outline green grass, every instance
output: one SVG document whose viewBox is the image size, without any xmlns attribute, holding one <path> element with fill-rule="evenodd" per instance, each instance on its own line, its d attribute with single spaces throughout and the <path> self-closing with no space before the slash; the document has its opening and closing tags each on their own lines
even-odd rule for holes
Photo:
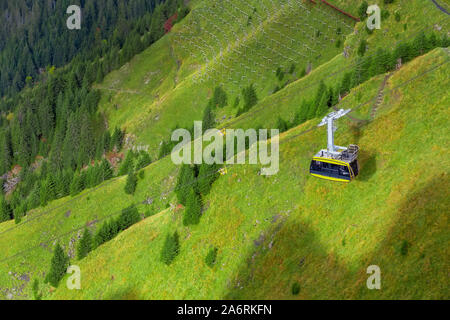
<svg viewBox="0 0 450 320">
<path fill-rule="evenodd" d="M 450 67 L 446 66 L 388 94 L 375 121 L 362 128 L 357 140 L 361 148 L 361 176 L 350 184 L 333 183 L 309 177 L 307 170 L 311 155 L 324 143 L 324 131 L 319 129 L 283 144 L 285 139 L 309 126 L 305 124 L 282 135 L 280 173 L 272 177 L 258 176 L 256 166 L 236 166 L 229 169 L 229 174 L 218 179 L 206 201 L 210 205 L 199 225 L 187 228 L 182 226 L 182 212 L 167 211 L 142 222 L 100 248 L 79 264 L 84 276 L 83 291 L 69 291 L 62 286 L 48 298 L 63 299 L 129 298 L 134 299 L 218 299 L 222 298 L 265 299 L 354 298 L 359 299 L 448 298 L 448 284 L 443 257 L 448 254 L 446 234 L 448 197 L 443 192 L 448 186 L 445 127 L 439 125 L 448 115 L 445 86 L 439 86 Z M 396 73 L 388 84 L 391 88 L 443 61 L 447 55 L 440 49 L 412 62 Z M 175 230 L 180 233 L 181 252 L 169 268 L 159 261 L 159 254 L 166 234 Z M 370 291 L 365 287 L 366 269 L 371 264 L 379 265 L 382 272 L 382 291 Z M 342 120 L 337 140 L 342 144 L 356 141 L 349 120 Z M 203 259 L 212 246 L 219 248 L 217 262 L 213 269 L 207 267 Z M 402 255 L 398 249 L 405 239 L 410 245 L 407 255 Z M 298 296 L 292 296 L 292 282 L 299 282 L 301 289 Z M 430 86 L 436 89 L 431 95 L 426 93 Z"/>
<path fill-rule="evenodd" d="M 339 121 L 337 144 L 360 144 L 362 173 L 355 182 L 345 185 L 314 179 L 308 176 L 309 162 L 313 154 L 326 145 L 326 136 L 323 128 L 290 140 L 289 138 L 318 123 L 318 118 L 282 134 L 280 173 L 271 177 L 258 176 L 259 166 L 234 166 L 214 184 L 211 194 L 204 200 L 208 208 L 197 227 L 182 227 L 183 210 L 165 209 L 168 203 L 177 204 L 173 190 L 178 169 L 168 158 L 148 166 L 134 196 L 124 194 L 125 176 L 109 181 L 74 198 L 65 198 L 33 211 L 17 226 L 10 222 L 0 224 L 0 298 L 7 298 L 15 287 L 14 299 L 31 298 L 31 283 L 17 278 L 22 275 L 42 279 L 49 266 L 55 236 L 64 235 L 59 240 L 67 251 L 70 242 L 87 223 L 107 218 L 134 203 L 143 215 L 148 209 L 142 202 L 150 197 L 156 202 L 152 212 L 159 211 L 95 250 L 83 261 L 71 260 L 82 269 L 82 291 L 67 291 L 63 282 L 53 295 L 48 286 L 42 286 L 45 299 L 136 299 L 305 298 L 449 298 L 448 283 L 444 256 L 448 256 L 445 213 L 448 206 L 448 168 L 446 132 L 448 115 L 448 65 L 396 90 L 388 90 L 449 57 L 443 50 L 438 49 L 411 62 L 395 73 L 388 83 L 386 96 L 373 122 L 359 128 L 346 119 Z M 264 20 L 259 30 L 255 13 L 248 27 L 247 17 L 228 5 L 224 8 L 218 2 L 192 1 L 192 13 L 170 33 L 120 69 L 109 74 L 102 83 L 95 86 L 103 92 L 100 108 L 110 127 L 120 126 L 135 137 L 135 144 L 148 145 L 154 159 L 161 140 L 167 140 L 174 125 L 190 127 L 194 119 L 199 119 L 215 86 L 223 82 L 230 103 L 217 114 L 217 118 L 228 117 L 219 126 L 240 128 L 273 127 L 278 116 L 290 120 L 303 99 L 312 97 L 321 78 L 329 85 L 336 85 L 355 61 L 357 47 L 361 39 L 368 39 L 370 55 L 380 46 L 391 47 L 393 42 L 409 37 L 426 25 L 432 25 L 442 19 L 430 3 L 421 1 L 398 1 L 388 8 L 415 9 L 401 14 L 409 26 L 402 32 L 404 22 L 394 22 L 393 12 L 385 29 L 370 35 L 363 31 L 363 23 L 356 24 L 357 33 L 346 32 L 345 46 L 349 46 L 349 57 L 345 58 L 335 45 L 322 39 L 309 45 L 322 46 L 323 57 L 313 60 L 313 73 L 299 80 L 298 71 L 309 61 L 298 58 L 297 73 L 287 78 L 294 81 L 275 94 L 271 91 L 279 83 L 274 73 L 277 67 L 288 68 L 286 60 L 272 52 L 272 64 L 265 67 L 249 64 L 254 61 L 264 64 L 257 56 L 249 62 L 248 55 L 239 55 L 227 47 L 241 49 L 245 44 L 250 55 L 260 51 L 271 56 L 262 45 L 271 45 L 262 37 L 262 29 L 283 44 L 289 43 L 277 31 L 287 34 L 299 43 L 309 43 L 302 30 L 295 31 L 288 27 L 307 17 L 302 11 L 292 12 L 275 1 L 272 18 L 265 14 L 263 4 L 270 9 L 269 0 L 248 2 Z M 353 108 L 375 97 L 384 76 L 380 75 L 355 88 L 342 102 L 342 107 Z M 240 89 L 251 82 L 255 83 L 260 101 L 251 111 L 236 118 L 232 104 Z M 220 78 L 221 72 L 208 73 L 213 79 L 196 83 L 193 78 L 199 67 L 206 71 L 205 55 L 210 67 L 217 66 L 211 60 L 221 49 L 223 53 L 223 64 L 236 70 L 231 80 Z M 181 251 L 171 266 L 166 266 L 158 259 L 166 234 L 176 230 L 180 233 Z M 378 263 L 382 272 L 382 291 L 370 291 L 365 288 L 366 267 Z M 212 247 L 218 248 L 216 263 L 212 269 L 205 264 L 205 256 Z M 366 103 L 352 113 L 356 117 L 369 118 L 371 103 Z M 237 81 L 243 65 L 256 71 L 249 79 Z M 338 13 L 322 8 L 338 18 L 338 23 L 350 23 Z M 254 11 L 240 1 L 231 2 L 249 13 Z M 292 295 L 292 283 L 298 283 L 301 289 L 298 295 Z M 409 244 L 406 255 L 400 254 L 404 241 Z M 210 49 L 203 55 L 194 44 Z M 215 41 L 205 30 L 219 35 Z M 307 20 L 318 29 L 320 22 Z M 314 11 L 314 17 L 319 20 L 322 14 Z M 232 22 L 232 28 L 225 27 L 225 21 Z M 324 30 L 331 37 L 335 29 Z M 190 35 L 189 41 L 180 35 Z"/>
</svg>

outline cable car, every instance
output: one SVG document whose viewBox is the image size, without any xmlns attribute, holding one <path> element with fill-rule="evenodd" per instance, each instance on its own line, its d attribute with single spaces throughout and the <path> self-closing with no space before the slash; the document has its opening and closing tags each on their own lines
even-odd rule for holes
<svg viewBox="0 0 450 320">
<path fill-rule="evenodd" d="M 359 172 L 358 154 L 359 148 L 357 145 L 351 145 L 347 148 L 334 145 L 334 133 L 337 129 L 334 125 L 334 120 L 338 119 L 351 111 L 342 109 L 336 112 L 333 112 L 323 119 L 319 126 L 328 125 L 328 144 L 327 149 L 320 150 L 313 158 L 310 167 L 310 173 L 312 176 L 324 179 L 341 182 L 350 182 L 358 176 Z"/>
</svg>

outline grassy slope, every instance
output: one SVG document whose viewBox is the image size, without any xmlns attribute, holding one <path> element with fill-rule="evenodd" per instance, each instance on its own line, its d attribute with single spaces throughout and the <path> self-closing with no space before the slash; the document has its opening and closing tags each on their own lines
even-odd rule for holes
<svg viewBox="0 0 450 320">
<path fill-rule="evenodd" d="M 183 62 L 177 74 L 177 60 L 170 48 L 170 38 L 175 35 L 169 35 L 137 57 L 127 66 L 111 74 L 100 87 L 104 88 L 102 109 L 107 116 L 111 126 L 119 125 L 133 129 L 141 143 L 159 143 L 155 136 L 166 139 L 169 131 L 182 117 L 187 125 L 198 116 L 204 105 L 194 107 L 192 101 L 204 101 L 211 92 L 213 82 L 196 85 L 192 82 L 192 69 L 198 61 L 182 52 L 177 53 Z M 6 296 L 6 289 L 14 287 L 18 289 L 27 284 L 16 277 L 26 273 L 32 278 L 40 275 L 47 270 L 51 254 L 49 249 L 38 245 L 44 242 L 51 245 L 54 236 L 68 232 L 89 222 L 119 211 L 131 203 L 139 203 L 149 196 L 170 190 L 173 184 L 171 179 L 176 173 L 177 168 L 167 159 L 147 167 L 144 181 L 140 183 L 135 198 L 123 194 L 124 178 L 109 182 L 102 188 L 86 191 L 76 199 L 62 199 L 50 204 L 48 208 L 35 210 L 17 229 L 11 222 L 0 224 L 0 246 L 3 257 L 14 255 L 32 246 L 39 246 L 25 255 L 0 263 L 0 296 Z M 171 282 L 180 281 L 174 290 L 179 290 L 181 296 L 194 297 L 220 297 L 229 294 L 230 289 L 224 286 L 237 276 L 245 279 L 246 275 L 236 275 L 242 259 L 233 258 L 240 245 L 240 241 L 254 239 L 262 231 L 273 225 L 262 220 L 273 212 L 267 210 L 268 206 L 273 206 L 273 211 L 284 211 L 276 209 L 282 204 L 286 206 L 285 211 L 292 210 L 291 206 L 282 202 L 298 198 L 296 194 L 281 192 L 284 200 L 276 204 L 272 200 L 278 196 L 272 193 L 269 205 L 263 201 L 260 208 L 252 207 L 272 186 L 268 184 L 262 188 L 254 191 L 252 202 L 241 199 L 249 193 L 244 187 L 225 197 L 226 201 L 236 201 L 237 209 L 232 210 L 239 218 L 219 222 L 214 227 L 212 222 L 208 223 L 209 230 L 217 230 L 216 235 L 201 233 L 193 236 L 201 243 L 208 239 L 221 248 L 221 256 L 226 257 L 225 273 L 211 275 L 218 283 L 213 284 L 197 279 L 184 289 L 185 282 L 172 278 Z M 311 95 L 314 89 L 304 90 L 306 86 L 351 63 L 351 59 L 345 59 L 340 55 L 314 71 L 309 76 L 290 85 L 285 89 L 264 99 L 254 108 L 258 111 L 254 117 L 242 117 L 230 126 L 248 127 L 257 125 L 272 126 L 274 121 L 273 104 L 283 117 L 290 117 L 302 98 Z M 345 99 L 351 106 L 365 100 L 375 94 L 382 79 L 380 75 Z M 233 228 L 244 223 L 247 235 L 235 234 L 234 250 L 226 244 L 227 237 L 222 235 L 224 222 Z M 288 160 L 281 166 L 297 166 L 292 170 L 307 167 L 307 156 L 299 168 L 293 160 L 299 150 L 288 153 Z M 311 137 L 311 149 L 316 150 L 324 145 L 324 134 Z M 202 247 L 202 253 L 189 264 L 193 268 L 201 264 L 207 249 Z M 142 265 L 136 264 L 136 277 L 141 280 L 147 276 Z M 157 199 L 157 206 L 163 209 L 173 195 L 167 194 L 163 199 Z M 229 207 L 216 199 L 216 203 L 210 210 L 219 211 Z M 165 232 L 170 225 L 157 222 L 154 227 L 161 233 Z M 262 223 L 254 231 L 247 219 L 258 220 Z M 76 232 L 61 238 L 62 244 L 67 245 Z M 135 296 L 154 297 L 150 287 L 146 293 L 135 293 Z M 248 255 L 252 252 L 251 248 L 241 248 L 240 257 Z M 141 224 L 142 229 L 153 220 L 166 219 L 162 217 L 151 218 Z M 388 33 L 381 41 L 391 42 L 395 34 Z M 153 252 L 157 255 L 160 238 L 156 237 Z M 116 291 L 126 290 L 113 285 L 109 295 L 114 295 Z M 277 183 L 285 183 L 293 176 L 289 173 Z M 363 116 L 367 114 L 368 105 L 357 111 Z M 225 194 L 229 193 L 225 184 L 217 187 Z M 175 34 L 182 29 L 187 20 L 175 28 Z M 223 112 L 228 114 L 236 112 L 228 106 Z M 24 295 L 29 294 L 29 286 L 20 292 Z M 88 297 L 97 297 L 95 287 Z M 374 160 L 368 154 L 364 155 L 371 164 Z M 256 168 L 246 168 L 247 172 L 256 172 Z M 207 288 L 217 285 L 212 294 Z M 203 2 L 194 2 L 194 8 L 200 6 Z M 379 36 L 375 34 L 369 38 L 369 42 Z M 247 179 L 237 167 L 241 174 L 238 179 Z M 66 218 L 65 213 L 71 209 L 70 217 Z M 162 297 L 175 297 L 166 292 Z M 225 183 L 226 178 L 222 178 L 217 184 Z M 153 257 L 154 263 L 158 266 L 157 256 Z M 219 194 L 213 193 L 212 197 L 219 199 Z M 239 206 L 246 209 L 245 217 Z M 301 180 L 297 184 L 301 187 L 305 181 Z M 185 106 L 181 115 L 179 106 Z M 275 85 L 276 81 L 274 77 L 270 85 Z M 407 29 L 405 36 L 414 30 Z M 123 272 L 122 266 L 118 265 L 119 272 Z M 360 37 L 362 33 L 349 37 Z M 145 264 L 147 254 L 142 257 Z M 160 116 L 158 121 L 154 120 L 156 116 Z M 117 103 L 118 111 L 113 107 Z M 224 217 L 230 217 L 228 211 Z M 145 210 L 141 204 L 140 211 Z M 119 91 L 104 89 L 111 88 Z"/>
<path fill-rule="evenodd" d="M 348 185 L 332 183 L 308 177 L 307 169 L 310 158 L 324 139 L 322 129 L 283 143 L 284 139 L 310 125 L 306 124 L 285 133 L 282 138 L 280 174 L 266 178 L 258 175 L 255 166 L 239 166 L 231 168 L 228 175 L 219 179 L 207 199 L 209 206 L 199 226 L 184 228 L 181 224 L 181 212 L 165 212 L 141 222 L 92 254 L 79 264 L 83 272 L 83 290 L 76 292 L 60 287 L 52 298 L 251 298 L 291 298 L 290 288 L 294 280 L 301 284 L 300 298 L 449 298 L 445 258 L 448 254 L 447 214 L 448 198 L 442 191 L 449 187 L 444 118 L 448 118 L 448 97 L 445 90 L 449 64 L 388 95 L 381 106 L 377 119 L 360 130 L 357 137 L 348 120 L 341 121 L 338 139 L 341 144 L 357 141 L 362 148 L 361 163 L 363 172 L 358 180 Z M 406 66 L 391 78 L 388 87 L 392 87 L 449 58 L 443 50 L 438 49 Z M 169 268 L 158 260 L 165 233 L 179 229 L 181 237 L 181 253 Z M 372 264 L 380 265 L 382 272 L 382 291 L 370 291 L 365 288 L 366 268 Z M 211 270 L 204 263 L 204 258 L 211 245 L 219 248 L 218 264 Z M 411 245 L 406 256 L 400 255 L 399 246 L 404 239 Z M 430 86 L 438 90 L 428 94 Z"/>
<path fill-rule="evenodd" d="M 316 67 L 334 57 L 340 51 L 330 39 L 337 39 L 336 28 L 340 25 L 344 34 L 348 34 L 353 30 L 345 26 L 344 22 L 350 25 L 350 21 L 326 7 L 320 6 L 321 10 L 337 18 L 332 28 L 328 28 L 318 21 L 329 17 L 314 7 L 305 5 L 317 21 L 311 20 L 303 9 L 294 11 L 287 7 L 282 7 L 279 2 L 261 1 L 252 1 L 245 6 L 242 1 L 232 0 L 222 5 L 220 1 L 209 2 L 201 1 L 194 2 L 192 13 L 184 20 L 173 28 L 173 32 L 135 58 L 121 70 L 108 75 L 101 88 L 120 88 L 121 91 L 109 91 L 103 96 L 100 108 L 104 112 L 112 126 L 120 126 L 127 129 L 129 133 L 137 135 L 138 144 L 148 145 L 152 154 L 156 156 L 160 141 L 168 139 L 171 129 L 177 125 L 191 126 L 193 120 L 201 118 L 207 99 L 211 95 L 214 88 L 222 83 L 228 94 L 229 105 L 218 114 L 218 118 L 235 116 L 237 110 L 231 106 L 243 86 L 254 83 L 260 99 L 269 95 L 276 86 L 283 83 L 276 79 L 274 72 L 279 67 L 287 71 L 293 62 L 298 69 L 294 75 L 287 75 L 284 80 L 294 80 L 309 61 Z M 323 32 L 321 36 L 312 40 L 307 37 L 313 33 L 312 29 L 299 27 L 306 22 Z M 196 82 L 192 79 L 198 74 L 198 67 L 205 76 L 203 82 Z M 253 22 L 247 25 L 248 17 L 236 8 L 246 12 L 253 17 Z M 122 91 L 129 88 L 142 94 Z M 275 54 L 267 47 L 278 47 Z M 307 45 L 316 52 L 310 51 L 302 45 Z M 269 37 L 280 43 L 270 42 Z M 295 41 L 287 39 L 286 34 Z M 269 8 L 272 15 L 268 16 Z M 256 14 L 251 8 L 256 8 Z M 271 3 L 277 4 L 272 8 Z"/>
</svg>

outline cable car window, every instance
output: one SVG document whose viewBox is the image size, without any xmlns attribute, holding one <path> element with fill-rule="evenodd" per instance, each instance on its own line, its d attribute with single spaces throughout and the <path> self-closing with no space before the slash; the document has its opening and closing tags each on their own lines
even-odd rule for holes
<svg viewBox="0 0 450 320">
<path fill-rule="evenodd" d="M 346 176 L 346 177 L 350 176 L 350 175 L 348 167 L 344 166 L 340 166 L 339 169 L 339 175 L 342 176 Z"/>
</svg>

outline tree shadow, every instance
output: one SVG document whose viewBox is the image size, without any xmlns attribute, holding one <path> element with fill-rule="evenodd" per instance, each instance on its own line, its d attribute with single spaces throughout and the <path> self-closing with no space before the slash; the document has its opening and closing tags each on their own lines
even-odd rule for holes
<svg viewBox="0 0 450 320">
<path fill-rule="evenodd" d="M 128 286 L 129 287 L 124 287 L 117 290 L 111 293 L 109 293 L 102 298 L 104 300 L 139 300 L 141 299 L 135 288 Z"/>
<path fill-rule="evenodd" d="M 301 299 L 312 298 L 320 299 L 320 289 L 314 297 L 308 295 L 316 288 L 326 288 L 330 286 L 334 287 L 342 283 L 342 276 L 348 273 L 347 268 L 342 264 L 337 263 L 336 256 L 328 252 L 320 243 L 315 234 L 308 225 L 292 221 L 282 221 L 266 230 L 263 242 L 254 241 L 255 250 L 244 260 L 241 267 L 235 275 L 224 298 L 233 300 L 250 299 Z M 329 266 L 334 268 L 321 268 L 316 270 L 314 279 L 306 277 L 305 273 L 310 273 L 317 263 Z M 292 293 L 293 287 L 299 285 L 298 292 Z M 340 298 L 341 294 L 337 293 L 330 298 Z"/>
<path fill-rule="evenodd" d="M 360 170 L 359 174 L 357 178 L 359 181 L 363 181 L 365 182 L 369 181 L 376 172 L 377 170 L 377 166 L 376 155 L 364 150 L 360 150 L 359 153 L 359 159 L 358 159 L 360 167 Z"/>
<path fill-rule="evenodd" d="M 394 220 L 388 230 L 383 230 L 384 238 L 380 239 L 379 244 L 365 253 L 356 261 L 352 262 L 351 267 L 333 251 L 339 250 L 337 245 L 331 249 L 324 246 L 309 225 L 296 221 L 289 220 L 277 230 L 273 226 L 267 230 L 265 240 L 249 254 L 235 274 L 232 283 L 225 295 L 225 299 L 448 299 L 450 295 L 449 289 L 448 264 L 444 258 L 448 253 L 446 245 L 448 222 L 446 214 L 448 205 L 448 193 L 441 191 L 449 189 L 449 179 L 444 174 L 428 181 L 424 187 L 407 194 L 399 206 L 398 215 L 394 215 Z M 369 290 L 365 284 L 368 278 L 367 269 L 370 265 L 378 265 L 381 270 L 381 290 Z M 345 246 L 345 237 L 334 230 L 339 244 Z M 405 240 L 408 244 L 406 253 L 401 250 L 401 245 Z M 299 285 L 299 294 L 293 294 L 295 283 Z M 362 242 L 365 236 L 360 234 Z M 392 200 L 390 195 L 388 201 Z"/>
</svg>

